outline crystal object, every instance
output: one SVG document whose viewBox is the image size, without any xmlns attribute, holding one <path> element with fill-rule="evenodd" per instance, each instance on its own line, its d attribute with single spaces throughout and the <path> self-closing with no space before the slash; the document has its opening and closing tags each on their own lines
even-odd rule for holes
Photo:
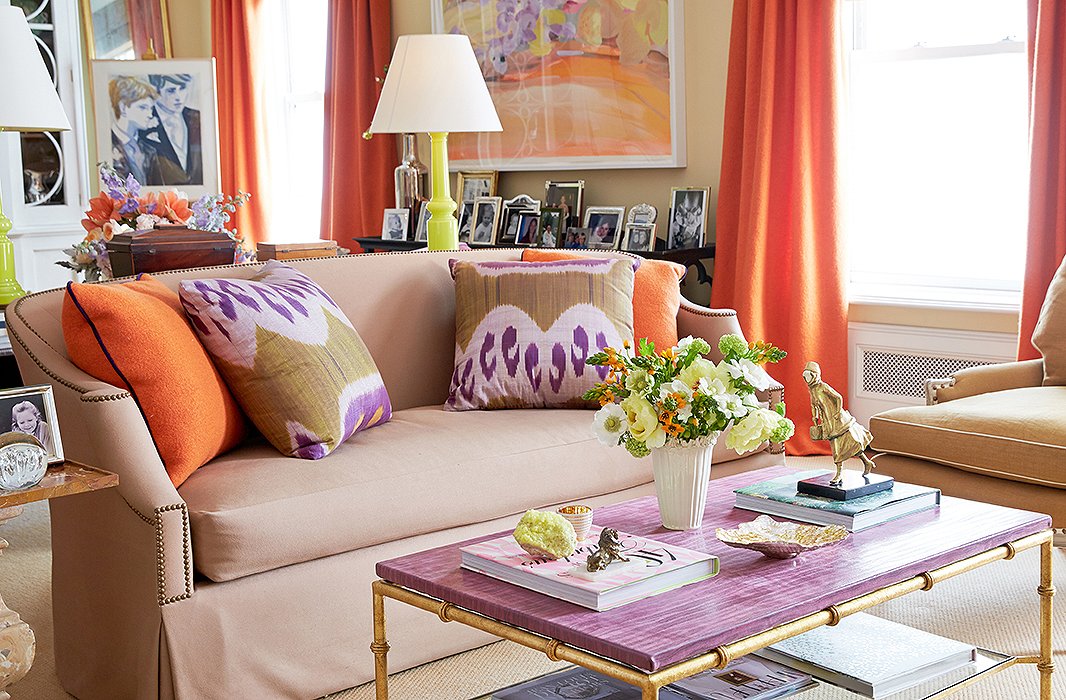
<svg viewBox="0 0 1066 700">
<path fill-rule="evenodd" d="M 836 525 L 821 527 L 813 525 L 779 522 L 765 515 L 761 515 L 751 522 L 741 524 L 735 529 L 728 530 L 720 528 L 716 530 L 716 537 L 728 546 L 755 550 L 770 558 L 779 559 L 787 559 L 795 557 L 800 553 L 843 542 L 850 535 L 846 528 Z"/>
<path fill-rule="evenodd" d="M 46 473 L 47 467 L 47 453 L 39 442 L 31 435 L 14 432 L 0 436 L 0 490 L 15 490 L 29 488 L 39 483 Z"/>
<path fill-rule="evenodd" d="M 417 207 L 424 197 L 426 190 L 426 181 L 428 174 L 428 168 L 418 159 L 416 135 L 406 133 L 402 135 L 403 141 L 403 155 L 400 165 L 395 168 L 394 175 L 396 208 L 409 208 L 416 217 L 418 212 Z"/>
<path fill-rule="evenodd" d="M 575 551 L 578 542 L 574 528 L 568 520 L 558 513 L 544 511 L 528 510 L 519 522 L 513 534 L 515 540 L 530 556 L 541 557 L 553 560 L 571 556 Z"/>
</svg>

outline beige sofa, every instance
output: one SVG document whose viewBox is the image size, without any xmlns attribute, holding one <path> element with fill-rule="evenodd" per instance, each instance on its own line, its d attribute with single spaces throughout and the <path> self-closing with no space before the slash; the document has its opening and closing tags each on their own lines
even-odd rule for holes
<svg viewBox="0 0 1066 700">
<path fill-rule="evenodd" d="M 53 384 L 67 456 L 119 473 L 119 488 L 52 502 L 54 624 L 57 669 L 64 688 L 80 698 L 312 698 L 372 679 L 370 586 L 376 561 L 511 527 L 524 509 L 578 500 L 598 505 L 652 493 L 650 462 L 602 446 L 591 436 L 589 411 L 553 410 L 449 413 L 440 409 L 448 389 L 454 350 L 454 293 L 446 262 L 457 253 L 422 253 L 352 256 L 294 263 L 333 296 L 356 326 L 379 365 L 395 411 L 391 422 L 355 436 L 330 457 L 314 462 L 283 457 L 263 441 L 252 441 L 202 467 L 177 490 L 170 484 L 134 399 L 125 391 L 87 376 L 68 361 L 61 332 L 62 289 L 30 295 L 7 308 L 8 329 L 25 383 Z M 398 670 L 492 641 L 485 635 L 410 608 L 390 608 L 391 669 Z M 678 316 L 679 333 L 715 338 L 740 329 L 733 311 L 706 309 L 685 303 Z M 720 447 L 715 451 L 716 477 L 781 462 L 780 449 L 771 448 L 742 459 Z M 187 278 L 249 275 L 254 268 L 239 265 L 158 275 L 170 287 Z M 469 259 L 517 259 L 519 250 L 493 250 L 458 253 Z"/>
</svg>

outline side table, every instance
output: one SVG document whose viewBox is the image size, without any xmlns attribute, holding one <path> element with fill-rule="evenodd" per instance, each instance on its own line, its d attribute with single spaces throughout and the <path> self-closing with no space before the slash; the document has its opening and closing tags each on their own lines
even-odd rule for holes
<svg viewBox="0 0 1066 700">
<path fill-rule="evenodd" d="M 21 514 L 23 505 L 53 498 L 95 491 L 118 485 L 118 475 L 69 460 L 50 467 L 40 483 L 30 488 L 14 491 L 0 490 L 0 524 Z M 6 691 L 8 687 L 25 677 L 31 668 L 35 653 L 35 636 L 28 624 L 22 620 L 17 613 L 9 609 L 0 596 L 0 655 L 6 662 L 0 666 L 0 700 L 9 700 L 10 696 Z M 0 537 L 0 552 L 9 544 Z"/>
</svg>

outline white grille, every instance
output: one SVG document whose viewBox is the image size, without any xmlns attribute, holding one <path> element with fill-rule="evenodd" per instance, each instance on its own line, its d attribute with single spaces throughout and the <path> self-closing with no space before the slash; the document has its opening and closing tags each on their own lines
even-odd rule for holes
<svg viewBox="0 0 1066 700">
<path fill-rule="evenodd" d="M 895 396 L 919 398 L 924 397 L 924 380 L 935 378 L 945 378 L 962 369 L 980 365 L 994 364 L 990 361 L 956 358 L 940 356 L 873 350 L 867 350 L 862 352 L 862 391 L 868 393 Z"/>
</svg>

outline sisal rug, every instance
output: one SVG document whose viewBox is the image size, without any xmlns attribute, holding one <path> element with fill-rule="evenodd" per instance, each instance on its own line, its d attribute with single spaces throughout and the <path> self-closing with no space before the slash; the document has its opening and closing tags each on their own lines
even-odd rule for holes
<svg viewBox="0 0 1066 700">
<path fill-rule="evenodd" d="M 1035 592 L 1039 569 L 1038 550 L 1029 550 L 1010 562 L 999 562 L 942 583 L 929 592 L 913 594 L 873 609 L 877 615 L 994 650 L 1027 655 L 1037 653 L 1038 599 Z M 6 604 L 31 625 L 37 637 L 37 656 L 28 676 L 10 689 L 15 700 L 46 700 L 70 698 L 60 687 L 53 659 L 50 584 L 50 537 L 47 504 L 35 504 L 0 528 L 0 535 L 11 544 L 0 556 L 0 591 Z M 543 655 L 507 642 L 500 642 L 396 674 L 390 678 L 391 700 L 466 700 L 490 694 L 494 690 L 562 667 Z M 1038 698 L 1038 674 L 1033 666 L 1016 666 L 954 696 L 959 698 L 998 700 L 1033 700 Z M 1066 601 L 1059 594 L 1053 632 L 1056 650 L 1055 698 L 1066 698 Z M 368 684 L 330 695 L 328 700 L 374 700 L 373 685 Z M 1066 549 L 1055 549 L 1055 584 L 1059 592 L 1066 592 Z M 801 695 L 804 700 L 860 697 L 824 686 Z M 790 459 L 790 464 L 805 468 L 822 466 L 820 458 Z"/>
</svg>

